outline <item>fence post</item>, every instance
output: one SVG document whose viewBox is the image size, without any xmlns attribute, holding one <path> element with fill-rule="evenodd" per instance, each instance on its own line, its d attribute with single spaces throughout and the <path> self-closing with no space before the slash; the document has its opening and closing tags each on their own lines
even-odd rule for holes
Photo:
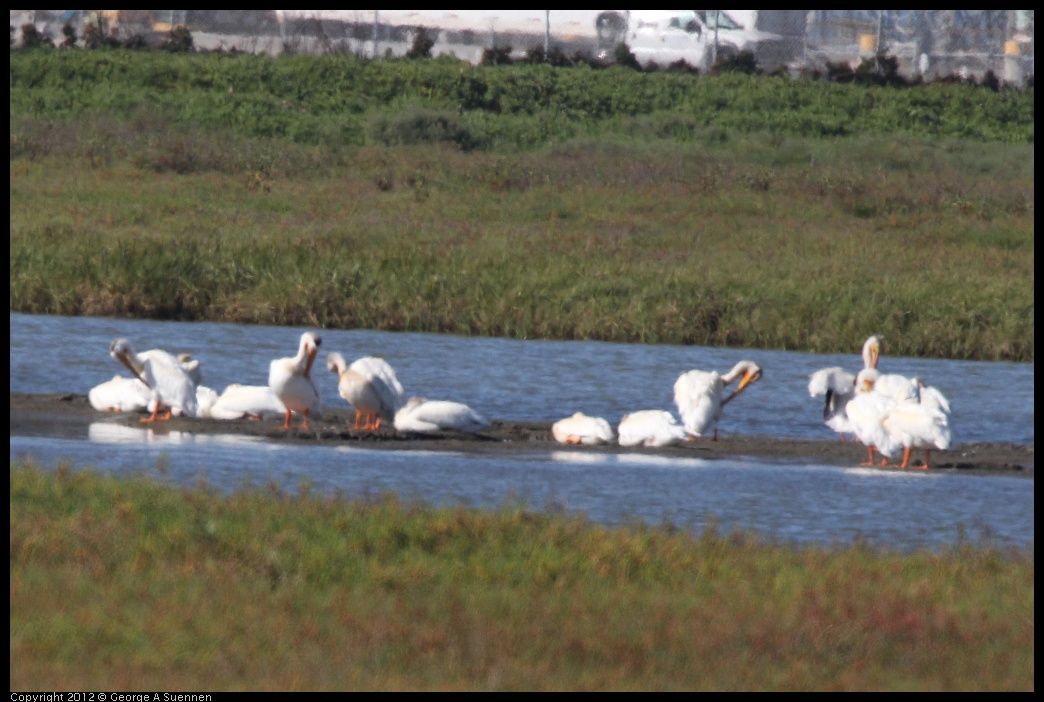
<svg viewBox="0 0 1044 702">
<path fill-rule="evenodd" d="M 377 59 L 379 55 L 378 42 L 379 44 L 379 10 L 374 10 L 373 40 L 373 58 Z"/>
<path fill-rule="evenodd" d="M 544 52 L 545 60 L 546 62 L 549 53 L 550 33 L 550 21 L 549 17 L 550 13 L 550 10 L 545 10 L 545 29 Z"/>
</svg>

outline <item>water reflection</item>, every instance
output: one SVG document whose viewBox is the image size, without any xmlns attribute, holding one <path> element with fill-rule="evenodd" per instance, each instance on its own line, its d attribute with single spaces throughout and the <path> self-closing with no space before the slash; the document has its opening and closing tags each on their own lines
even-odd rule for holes
<svg viewBox="0 0 1044 702">
<path fill-rule="evenodd" d="M 104 444 L 142 444 L 161 447 L 172 447 L 187 444 L 232 446 L 239 445 L 257 445 L 266 442 L 263 437 L 228 434 L 212 435 L 170 430 L 157 429 L 152 427 L 135 427 L 109 422 L 93 422 L 88 425 L 88 438 L 90 442 Z"/>
</svg>

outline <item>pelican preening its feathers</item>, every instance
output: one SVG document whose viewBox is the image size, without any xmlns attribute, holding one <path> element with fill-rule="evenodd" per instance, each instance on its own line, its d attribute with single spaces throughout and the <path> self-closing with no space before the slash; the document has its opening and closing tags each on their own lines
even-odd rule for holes
<svg viewBox="0 0 1044 702">
<path fill-rule="evenodd" d="M 200 367 L 200 361 L 193 358 L 191 354 L 187 353 L 180 353 L 177 357 L 178 362 L 189 375 L 195 385 L 198 386 L 202 384 L 202 373 Z"/>
<path fill-rule="evenodd" d="M 152 389 L 143 378 L 145 371 L 144 364 L 136 367 L 135 377 L 127 377 L 116 375 L 110 380 L 94 386 L 88 393 L 88 401 L 96 410 L 112 412 L 135 412 L 149 409 L 152 398 Z M 207 389 L 201 386 L 200 362 L 191 358 L 190 354 L 183 353 L 177 356 L 177 360 L 197 387 L 197 413 L 203 416 L 204 397 Z"/>
<path fill-rule="evenodd" d="M 761 378 L 763 373 L 761 367 L 753 361 L 741 360 L 724 376 L 715 371 L 692 370 L 680 375 L 674 386 L 674 396 L 685 431 L 694 436 L 703 436 L 712 426 L 714 431 L 713 438 L 717 440 L 717 427 L 723 407 L 742 392 L 751 384 Z M 740 382 L 733 394 L 723 398 L 725 388 L 740 378 Z"/>
<path fill-rule="evenodd" d="M 292 412 L 303 415 L 302 429 L 308 429 L 309 416 L 320 420 L 322 415 L 319 391 L 310 374 L 321 340 L 318 334 L 306 332 L 301 335 L 297 355 L 274 360 L 270 363 L 269 376 L 269 387 L 273 393 L 285 407 L 285 421 L 282 429 L 289 429 Z"/>
<path fill-rule="evenodd" d="M 356 412 L 355 429 L 372 430 L 379 428 L 382 422 L 393 422 L 404 401 L 404 390 L 393 369 L 384 359 L 373 357 L 366 357 L 356 360 L 349 367 L 341 353 L 333 352 L 327 356 L 327 368 L 338 377 L 338 391 L 341 397 L 349 403 Z"/>
<path fill-rule="evenodd" d="M 130 341 L 124 338 L 120 338 L 113 341 L 110 347 L 110 354 L 126 366 L 136 378 L 147 386 L 150 396 L 147 408 L 153 413 L 141 422 L 151 422 L 160 419 L 166 420 L 173 416 L 185 415 L 193 418 L 197 413 L 196 387 L 190 375 L 174 355 L 158 349 L 137 353 Z M 160 410 L 164 410 L 164 415 L 160 416 Z"/>
</svg>

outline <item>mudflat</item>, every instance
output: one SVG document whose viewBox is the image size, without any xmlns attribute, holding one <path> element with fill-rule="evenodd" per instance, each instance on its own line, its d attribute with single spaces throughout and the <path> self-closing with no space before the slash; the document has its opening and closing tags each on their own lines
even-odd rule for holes
<svg viewBox="0 0 1044 702">
<path fill-rule="evenodd" d="M 309 430 L 300 429 L 300 418 L 295 416 L 290 430 L 282 429 L 282 419 L 229 421 L 200 418 L 175 418 L 146 425 L 140 424 L 144 414 L 131 413 L 117 414 L 93 409 L 84 394 L 28 394 L 11 392 L 10 397 L 10 427 L 12 435 L 61 436 L 76 432 L 92 422 L 108 422 L 132 426 L 147 426 L 156 432 L 175 431 L 209 434 L 233 434 L 257 436 L 276 441 L 328 444 L 358 443 L 374 449 L 466 451 L 495 454 L 564 449 L 551 435 L 551 422 L 522 422 L 491 419 L 491 426 L 475 435 L 448 431 L 432 435 L 396 432 L 391 426 L 372 431 L 354 430 L 355 413 L 349 408 L 325 408 L 322 420 L 311 420 Z M 813 441 L 720 433 L 717 441 L 701 439 L 675 447 L 624 447 L 614 444 L 598 446 L 569 446 L 569 450 L 602 453 L 636 452 L 710 459 L 748 457 L 791 463 L 805 461 L 823 465 L 854 466 L 867 459 L 867 448 L 855 442 L 842 442 L 835 438 Z M 1034 446 L 1007 443 L 982 442 L 958 444 L 947 450 L 932 450 L 930 471 L 1033 477 Z M 915 451 L 909 470 L 923 470 L 924 451 Z M 876 469 L 899 471 L 898 464 Z"/>
</svg>

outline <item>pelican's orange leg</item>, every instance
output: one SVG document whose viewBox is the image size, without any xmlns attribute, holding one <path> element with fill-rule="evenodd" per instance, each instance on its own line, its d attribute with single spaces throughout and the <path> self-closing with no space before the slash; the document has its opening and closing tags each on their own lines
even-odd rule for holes
<svg viewBox="0 0 1044 702">
<path fill-rule="evenodd" d="M 900 467 L 903 470 L 907 469 L 909 462 L 912 450 L 911 448 L 904 448 L 903 458 Z"/>
<path fill-rule="evenodd" d="M 563 443 L 568 444 L 581 444 L 582 442 L 580 437 L 575 435 L 568 435 Z"/>
<path fill-rule="evenodd" d="M 874 451 L 875 451 L 873 446 L 868 446 L 868 461 L 862 463 L 859 465 L 866 466 L 872 466 L 876 465 L 874 458 Z"/>
<path fill-rule="evenodd" d="M 141 419 L 141 423 L 150 423 L 156 421 L 167 421 L 171 419 L 171 408 L 167 408 L 165 413 L 162 417 L 158 416 L 159 410 L 158 404 L 150 417 Z"/>
<path fill-rule="evenodd" d="M 286 413 L 284 425 L 280 428 L 285 429 L 290 429 L 290 422 L 292 413 L 291 410 L 286 410 Z"/>
<path fill-rule="evenodd" d="M 924 466 L 919 467 L 923 470 L 928 470 L 930 466 L 930 458 L 931 450 L 926 448 L 926 454 Z"/>
<path fill-rule="evenodd" d="M 309 430 L 308 421 L 308 412 L 307 408 L 303 413 L 303 423 L 301 428 L 304 430 Z"/>
</svg>

